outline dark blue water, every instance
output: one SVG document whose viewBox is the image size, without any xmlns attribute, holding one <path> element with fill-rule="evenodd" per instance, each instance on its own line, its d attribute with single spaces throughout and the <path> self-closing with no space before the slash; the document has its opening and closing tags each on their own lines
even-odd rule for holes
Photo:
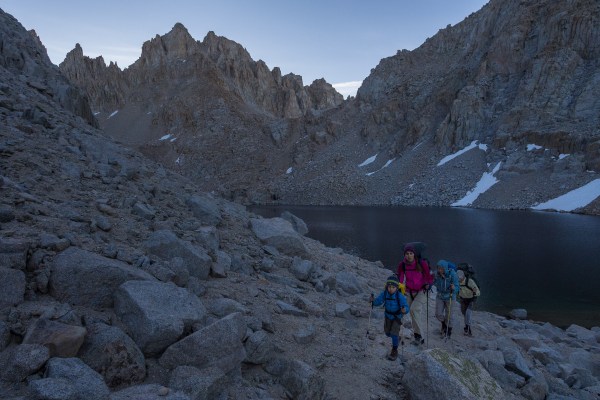
<svg viewBox="0 0 600 400">
<path fill-rule="evenodd" d="M 341 247 L 346 251 L 372 261 L 380 261 L 394 271 L 402 256 L 402 243 L 420 241 L 427 243 L 425 255 L 434 265 L 439 259 L 470 263 L 475 267 L 482 292 L 477 308 L 504 315 L 514 308 L 526 308 L 530 319 L 550 322 L 557 326 L 566 327 L 573 323 L 587 327 L 600 326 L 600 217 L 568 214 L 522 211 L 502 211 L 459 208 L 283 206 L 253 206 L 249 210 L 266 217 L 280 216 L 283 211 L 288 210 L 305 221 L 310 231 L 307 235 L 331 247 Z"/>
</svg>

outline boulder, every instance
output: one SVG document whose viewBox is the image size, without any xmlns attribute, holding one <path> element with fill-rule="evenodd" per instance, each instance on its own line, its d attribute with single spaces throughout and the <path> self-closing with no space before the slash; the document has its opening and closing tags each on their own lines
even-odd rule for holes
<svg viewBox="0 0 600 400">
<path fill-rule="evenodd" d="M 223 278 L 227 277 L 227 273 L 231 268 L 232 260 L 230 256 L 226 253 L 222 251 L 216 251 L 216 262 L 212 264 L 211 269 L 210 276 L 217 278 Z"/>
<path fill-rule="evenodd" d="M 114 392 L 110 396 L 110 400 L 178 400 L 195 400 L 195 399 L 179 391 L 173 390 L 158 384 L 145 384 L 141 385 L 133 386 Z"/>
<path fill-rule="evenodd" d="M 6 349 L 0 354 L 0 380 L 17 383 L 22 381 L 29 376 L 37 372 L 46 362 L 50 357 L 49 349 L 45 346 L 37 344 L 23 344 Z"/>
<path fill-rule="evenodd" d="M 242 362 L 246 356 L 242 341 L 246 333 L 246 326 L 243 316 L 239 313 L 233 313 L 199 330 L 168 347 L 160 358 L 159 363 L 167 369 L 172 370 L 181 365 L 193 366 L 202 369 L 212 367 L 219 367 L 226 373 L 233 370 L 239 370 Z"/>
<path fill-rule="evenodd" d="M 217 225 L 222 221 L 221 212 L 215 199 L 211 196 L 207 194 L 201 195 L 203 196 L 195 195 L 191 196 L 186 202 L 192 213 L 201 223 L 213 226 Z"/>
<path fill-rule="evenodd" d="M 200 369 L 190 366 L 178 366 L 172 373 L 169 382 L 169 387 L 179 391 L 187 395 L 192 399 L 197 400 L 207 400 L 216 399 L 228 390 L 231 385 L 231 379 L 218 368 L 213 367 L 200 370 Z"/>
<path fill-rule="evenodd" d="M 529 379 L 534 375 L 526 361 L 518 349 L 512 348 L 502 348 L 501 350 L 504 356 L 506 369 L 515 373 L 521 376 L 526 379 Z"/>
<path fill-rule="evenodd" d="M 311 343 L 314 339 L 316 335 L 316 330 L 314 325 L 309 325 L 301 327 L 297 331 L 293 333 L 294 342 L 304 345 Z"/>
<path fill-rule="evenodd" d="M 30 244 L 27 240 L 0 237 L 0 267 L 12 269 L 25 270 L 26 266 L 28 249 L 30 248 Z"/>
<path fill-rule="evenodd" d="M 284 211 L 281 215 L 281 217 L 291 223 L 291 224 L 295 231 L 299 233 L 301 235 L 306 235 L 309 231 L 307 226 L 305 222 L 301 219 L 290 212 L 288 211 Z"/>
<path fill-rule="evenodd" d="M 430 400 L 457 399 L 502 399 L 506 398 L 502 389 L 483 367 L 475 361 L 456 357 L 438 348 L 425 351 L 408 361 L 402 382 L 413 400 L 425 399 Z"/>
<path fill-rule="evenodd" d="M 567 335 L 575 338 L 581 341 L 588 342 L 591 344 L 597 344 L 596 333 L 586 328 L 579 326 L 575 324 L 571 324 L 566 330 Z"/>
<path fill-rule="evenodd" d="M 214 299 L 208 302 L 207 303 L 207 309 L 210 313 L 215 315 L 220 318 L 233 313 L 238 312 L 243 314 L 247 312 L 247 309 L 240 303 L 232 299 L 226 298 L 221 298 L 217 299 Z"/>
<path fill-rule="evenodd" d="M 363 293 L 356 275 L 351 272 L 347 271 L 340 271 L 335 275 L 336 287 L 337 289 L 341 289 L 345 294 L 356 294 Z"/>
<path fill-rule="evenodd" d="M 20 270 L 0 267 L 0 310 L 4 308 L 16 305 L 24 301 L 24 297 L 26 286 L 26 277 L 24 272 Z"/>
<path fill-rule="evenodd" d="M 511 319 L 522 320 L 526 320 L 527 318 L 527 311 L 524 309 L 514 309 L 509 312 L 509 316 Z"/>
<path fill-rule="evenodd" d="M 308 253 L 301 236 L 294 229 L 291 223 L 281 218 L 271 218 L 269 219 L 257 218 L 250 219 L 251 228 L 254 233 L 263 243 L 274 247 L 282 253 L 292 256 L 307 256 Z"/>
<path fill-rule="evenodd" d="M 152 233 L 148 239 L 143 245 L 146 251 L 164 260 L 170 260 L 176 257 L 183 259 L 185 265 L 190 275 L 204 280 L 208 279 L 212 264 L 212 259 L 203 248 L 197 247 L 186 241 L 179 239 L 173 232 L 166 230 L 161 230 Z"/>
<path fill-rule="evenodd" d="M 316 400 L 326 398 L 325 387 L 324 381 L 319 372 L 304 362 L 297 360 L 290 360 L 281 358 L 277 358 L 266 364 L 265 369 L 268 373 L 279 377 L 281 383 L 290 393 L 294 399 L 303 400 Z"/>
<path fill-rule="evenodd" d="M 146 373 L 145 359 L 142 352 L 132 339 L 117 327 L 104 324 L 105 323 L 95 323 L 88 325 L 88 331 L 78 356 L 88 365 L 97 372 L 101 374 L 109 387 L 117 387 L 121 385 L 126 385 L 139 384 L 144 380 Z"/>
<path fill-rule="evenodd" d="M 33 395 L 33 398 L 47 400 L 76 400 L 79 398 L 75 387 L 69 380 L 62 378 L 46 378 L 42 379 L 32 380 L 28 386 Z"/>
<path fill-rule="evenodd" d="M 115 293 L 115 312 L 120 319 L 127 327 L 132 338 L 144 353 L 150 355 L 159 353 L 179 339 L 185 330 L 190 330 L 195 323 L 202 322 L 206 315 L 206 310 L 200 299 L 189 291 L 170 283 L 143 281 L 130 281 L 121 285 Z"/>
<path fill-rule="evenodd" d="M 311 261 L 302 259 L 295 256 L 290 270 L 290 271 L 298 280 L 307 282 L 311 276 L 311 275 L 315 268 L 314 264 Z"/>
<path fill-rule="evenodd" d="M 93 370 L 78 358 L 52 358 L 47 362 L 45 378 L 63 379 L 69 381 L 75 394 L 75 398 L 79 398 L 88 400 L 107 400 L 110 393 L 109 389 L 106 385 L 101 375 Z"/>
<path fill-rule="evenodd" d="M 86 306 L 95 309 L 111 308 L 113 304 L 113 293 L 122 283 L 132 280 L 144 280 L 155 281 L 155 278 L 143 271 L 130 266 L 123 262 L 103 257 L 94 253 L 74 247 L 70 247 L 56 256 L 52 263 L 49 284 L 50 294 L 58 300 L 67 302 L 74 305 Z"/>
<path fill-rule="evenodd" d="M 253 364 L 264 364 L 272 358 L 274 353 L 275 347 L 268 333 L 263 330 L 259 330 L 250 335 L 247 339 L 245 345 L 246 357 L 243 362 Z"/>
<path fill-rule="evenodd" d="M 49 348 L 50 352 L 50 357 L 75 357 L 84 341 L 86 333 L 86 328 L 79 326 L 70 325 L 59 322 L 41 318 L 30 325 L 23 340 L 23 344 L 42 344 Z"/>
</svg>

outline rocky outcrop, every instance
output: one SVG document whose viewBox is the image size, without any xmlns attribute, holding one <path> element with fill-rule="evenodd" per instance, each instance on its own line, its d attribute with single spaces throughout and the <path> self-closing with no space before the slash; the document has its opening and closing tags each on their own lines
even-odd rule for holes
<svg viewBox="0 0 600 400">
<path fill-rule="evenodd" d="M 85 57 L 79 44 L 69 53 L 58 68 L 75 84 L 82 88 L 89 95 L 95 110 L 106 112 L 112 112 L 140 98 L 139 84 L 159 84 L 175 86 L 185 79 L 203 80 L 203 76 L 217 86 L 219 91 L 230 91 L 238 95 L 246 106 L 255 107 L 276 117 L 287 118 L 298 118 L 312 111 L 336 107 L 343 102 L 343 97 L 329 84 L 320 79 L 307 87 L 303 86 L 302 77 L 291 74 L 282 77 L 279 68 L 274 68 L 271 72 L 262 60 L 255 62 L 244 48 L 237 43 L 209 32 L 202 42 L 194 40 L 182 23 L 176 23 L 170 32 L 162 36 L 158 35 L 143 44 L 141 57 L 123 72 L 112 61 L 107 68 L 102 57 L 92 59 Z M 160 121 L 168 125 L 168 121 Z"/>
<path fill-rule="evenodd" d="M 117 64 L 111 62 L 107 67 L 102 56 L 92 59 L 83 55 L 83 50 L 78 42 L 75 48 L 68 53 L 64 61 L 58 65 L 60 70 L 74 84 L 83 90 L 89 97 L 90 101 L 94 108 L 94 111 L 101 111 L 112 112 L 121 108 L 125 103 L 125 96 L 128 91 L 128 84 Z"/>
<path fill-rule="evenodd" d="M 51 98 L 59 103 L 66 109 L 81 117 L 95 127 L 97 123 L 89 107 L 88 97 L 69 82 L 50 61 L 46 51 L 35 31 L 25 32 L 16 19 L 0 10 L 0 16 L 4 22 L 3 36 L 0 40 L 0 66 L 13 73 L 23 75 L 27 80 L 27 84 L 42 94 Z"/>
</svg>

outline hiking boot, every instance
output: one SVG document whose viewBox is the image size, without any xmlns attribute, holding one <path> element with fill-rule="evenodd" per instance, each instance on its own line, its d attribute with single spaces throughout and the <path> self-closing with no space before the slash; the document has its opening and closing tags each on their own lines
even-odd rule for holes
<svg viewBox="0 0 600 400">
<path fill-rule="evenodd" d="M 418 346 L 419 345 L 423 345 L 425 342 L 424 338 L 419 334 L 415 333 L 414 336 L 413 344 Z"/>
<path fill-rule="evenodd" d="M 447 330 L 447 326 L 445 322 L 442 322 L 441 330 L 440 334 L 441 332 L 442 337 L 445 337 L 446 335 Z"/>
<path fill-rule="evenodd" d="M 452 328 L 450 326 L 447 331 L 447 337 L 450 338 L 452 332 Z"/>
<path fill-rule="evenodd" d="M 471 327 L 466 325 L 464 334 L 467 336 L 473 336 L 471 329 Z"/>
<path fill-rule="evenodd" d="M 468 335 L 469 330 L 469 326 L 467 325 L 466 324 L 464 328 L 463 331 L 464 329 L 464 334 L 467 335 Z"/>
<path fill-rule="evenodd" d="M 398 352 L 397 347 L 393 347 L 390 354 L 389 353 L 388 360 L 394 361 L 396 360 L 398 356 Z"/>
</svg>

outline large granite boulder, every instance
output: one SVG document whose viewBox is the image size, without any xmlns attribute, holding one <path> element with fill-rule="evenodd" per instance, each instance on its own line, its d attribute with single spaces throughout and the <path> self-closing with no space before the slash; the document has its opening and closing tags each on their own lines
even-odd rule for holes
<svg viewBox="0 0 600 400">
<path fill-rule="evenodd" d="M 495 399 L 500 400 L 506 397 L 502 389 L 483 367 L 476 361 L 456 357 L 438 348 L 425 351 L 413 358 L 407 363 L 406 372 L 402 378 L 402 382 L 413 400 L 425 399 L 430 400 L 461 399 Z"/>
<path fill-rule="evenodd" d="M 120 286 L 115 293 L 115 312 L 120 319 L 127 327 L 132 338 L 145 354 L 157 354 L 178 340 L 186 330 L 190 330 L 193 325 L 203 321 L 207 312 L 199 298 L 186 289 L 179 287 L 172 283 L 168 283 L 144 281 L 129 281 Z"/>
<path fill-rule="evenodd" d="M 95 309 L 111 308 L 113 304 L 113 293 L 123 283 L 130 280 L 142 280 L 155 281 L 156 279 L 149 274 L 120 261 L 107 258 L 91 252 L 74 247 L 70 247 L 56 256 L 52 263 L 49 282 L 50 294 L 58 300 L 75 305 L 85 306 Z"/>
<path fill-rule="evenodd" d="M 182 259 L 191 276 L 204 280 L 208 279 L 212 264 L 212 259 L 203 248 L 195 246 L 191 243 L 180 239 L 172 232 L 167 230 L 159 230 L 151 234 L 144 244 L 144 247 L 148 253 L 155 255 L 167 261 L 177 257 Z"/>
<path fill-rule="evenodd" d="M 251 228 L 256 236 L 264 243 L 274 247 L 281 252 L 288 255 L 307 256 L 307 250 L 304 244 L 301 236 L 294 228 L 290 222 L 282 218 L 272 218 L 268 219 L 258 218 L 253 218 L 250 220 Z"/>
<path fill-rule="evenodd" d="M 235 313 L 227 316 L 173 344 L 165 350 L 159 361 L 162 366 L 170 370 L 182 365 L 193 366 L 200 369 L 212 367 L 217 367 L 226 372 L 239 369 L 246 355 L 243 344 L 243 340 L 246 334 L 246 323 L 241 313 Z"/>
<path fill-rule="evenodd" d="M 42 344 L 49 348 L 51 357 L 75 357 L 84 341 L 86 333 L 86 328 L 80 326 L 76 326 L 46 319 L 40 318 L 30 326 L 23 340 L 23 344 Z"/>
<path fill-rule="evenodd" d="M 112 326 L 101 323 L 94 323 L 87 326 L 88 331 L 78 356 L 88 365 L 97 372 L 101 374 L 109 387 L 117 387 L 123 385 L 139 384 L 144 380 L 146 373 L 145 359 L 142 352 L 132 339 L 116 326 Z"/>
</svg>

